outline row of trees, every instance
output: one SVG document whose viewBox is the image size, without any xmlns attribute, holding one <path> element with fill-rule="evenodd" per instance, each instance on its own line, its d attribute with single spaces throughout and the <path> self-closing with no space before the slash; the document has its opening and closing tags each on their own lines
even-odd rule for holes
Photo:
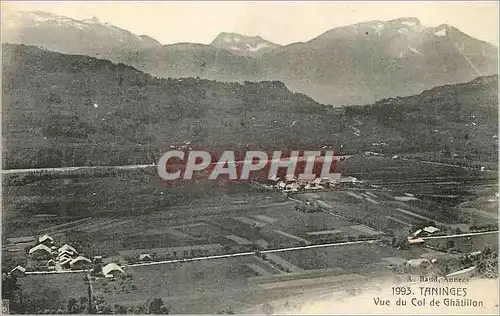
<svg viewBox="0 0 500 316">
<path fill-rule="evenodd" d="M 159 298 L 155 298 L 146 302 L 145 304 L 131 305 L 128 306 L 119 304 L 115 304 L 111 305 L 107 303 L 101 298 L 96 298 L 97 302 L 96 309 L 98 313 L 103 314 L 152 314 L 159 315 L 170 314 L 170 308 L 164 303 L 163 299 Z M 76 302 L 76 300 L 73 300 L 72 303 Z M 69 305 L 68 308 L 69 311 Z"/>
</svg>

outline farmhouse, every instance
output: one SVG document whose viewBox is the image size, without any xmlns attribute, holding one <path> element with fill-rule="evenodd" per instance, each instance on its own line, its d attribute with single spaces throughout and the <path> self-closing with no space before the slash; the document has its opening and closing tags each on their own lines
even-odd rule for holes
<svg viewBox="0 0 500 316">
<path fill-rule="evenodd" d="M 139 260 L 144 261 L 148 261 L 152 260 L 152 258 L 150 254 L 140 254 L 139 256 Z"/>
<path fill-rule="evenodd" d="M 422 237 L 431 235 L 438 231 L 439 231 L 439 229 L 435 227 L 431 226 L 427 226 L 414 232 L 413 235 L 413 236 L 418 237 Z"/>
<path fill-rule="evenodd" d="M 78 254 L 68 250 L 63 252 L 62 252 L 57 255 L 57 259 L 58 259 L 65 256 L 68 257 L 72 257 L 72 258 L 77 256 Z"/>
<path fill-rule="evenodd" d="M 59 253 L 66 252 L 71 252 L 75 254 L 79 254 L 78 253 L 75 248 L 74 248 L 71 246 L 67 244 L 65 244 L 59 248 L 58 251 Z"/>
<path fill-rule="evenodd" d="M 339 183 L 355 183 L 360 182 L 357 178 L 350 176 L 346 176 L 348 177 L 342 177 L 339 179 Z"/>
<path fill-rule="evenodd" d="M 473 251 L 475 252 L 471 252 L 466 255 L 466 257 L 471 258 L 475 258 L 481 255 L 482 253 L 482 251 Z"/>
<path fill-rule="evenodd" d="M 38 243 L 41 244 L 48 245 L 52 245 L 54 243 L 54 239 L 50 236 L 46 234 L 44 235 L 39 237 L 38 239 Z"/>
<path fill-rule="evenodd" d="M 321 185 L 319 184 L 323 183 L 322 179 L 318 177 L 319 178 L 315 178 L 312 183 L 316 185 Z"/>
<path fill-rule="evenodd" d="M 71 260 L 69 264 L 71 269 L 83 269 L 88 268 L 91 264 L 92 263 L 91 260 L 82 256 L 78 256 L 78 257 L 72 260 Z"/>
<path fill-rule="evenodd" d="M 43 244 L 38 244 L 38 245 L 34 247 L 29 250 L 29 255 L 34 259 L 50 259 L 51 255 L 52 257 L 52 252 L 50 248 Z"/>
<path fill-rule="evenodd" d="M 317 184 L 314 182 L 310 183 L 308 183 L 304 188 L 304 189 L 309 190 L 313 190 L 322 189 L 323 187 L 321 185 Z"/>
<path fill-rule="evenodd" d="M 427 259 L 423 258 L 420 258 L 416 259 L 412 259 L 408 261 L 407 261 L 406 265 L 410 267 L 417 268 L 421 268 L 425 269 L 428 268 L 432 266 L 431 262 Z"/>
<path fill-rule="evenodd" d="M 57 256 L 56 261 L 57 259 L 60 263 L 67 260 L 68 259 L 72 260 L 73 258 L 72 256 L 66 253 L 64 253 Z"/>
<path fill-rule="evenodd" d="M 25 276 L 26 268 L 23 267 L 19 265 L 10 271 L 10 274 L 16 278 L 24 277 Z"/>
<path fill-rule="evenodd" d="M 275 175 L 274 175 L 270 177 L 269 180 L 271 182 L 277 183 L 279 180 L 279 178 Z"/>
<path fill-rule="evenodd" d="M 433 234 L 440 230 L 439 229 L 433 226 L 428 226 L 423 228 L 423 231 L 430 235 L 431 234 Z"/>
<path fill-rule="evenodd" d="M 124 274 L 124 272 L 122 268 L 118 265 L 115 263 L 110 263 L 103 267 L 102 268 L 102 272 L 105 278 L 114 278 Z"/>
<path fill-rule="evenodd" d="M 72 258 L 69 258 L 65 257 L 64 259 L 60 260 L 60 266 L 65 269 L 69 269 L 70 268 L 70 264 L 72 260 Z"/>
<path fill-rule="evenodd" d="M 292 192 L 297 192 L 299 190 L 299 186 L 298 183 L 294 182 L 290 184 L 287 184 L 285 188 L 286 188 L 285 191 Z"/>
</svg>

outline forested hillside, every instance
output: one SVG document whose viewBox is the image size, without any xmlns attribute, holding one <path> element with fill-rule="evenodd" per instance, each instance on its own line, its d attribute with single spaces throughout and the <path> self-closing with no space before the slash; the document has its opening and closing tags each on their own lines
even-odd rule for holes
<svg viewBox="0 0 500 316">
<path fill-rule="evenodd" d="M 168 148 L 264 148 L 273 150 L 333 148 L 336 152 L 351 153 L 373 150 L 388 153 L 455 150 L 469 153 L 472 159 L 496 159 L 497 96 L 496 91 L 496 76 L 476 80 L 467 84 L 435 88 L 413 97 L 386 99 L 371 106 L 336 108 L 320 104 L 305 95 L 291 92 L 279 81 L 240 84 L 211 81 L 194 78 L 166 79 L 156 78 L 128 66 L 85 56 L 66 55 L 28 46 L 4 44 L 3 49 L 3 118 L 4 168 L 53 167 L 57 166 L 141 164 L 154 162 Z"/>
</svg>

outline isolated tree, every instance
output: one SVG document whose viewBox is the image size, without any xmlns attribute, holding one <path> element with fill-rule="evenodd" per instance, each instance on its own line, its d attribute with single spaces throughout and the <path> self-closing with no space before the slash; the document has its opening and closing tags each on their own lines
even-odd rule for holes
<svg viewBox="0 0 500 316">
<path fill-rule="evenodd" d="M 98 275 L 102 273 L 102 264 L 100 263 L 96 263 L 95 265 L 94 263 L 93 270 L 92 274 L 94 275 Z"/>
<path fill-rule="evenodd" d="M 160 314 L 167 315 L 165 314 L 170 314 L 170 308 L 166 307 L 168 306 L 162 305 L 160 308 Z"/>
<path fill-rule="evenodd" d="M 17 283 L 17 278 L 9 274 L 10 275 L 3 274 L 2 277 L 2 298 L 5 299 L 11 299 L 14 293 L 18 288 L 19 290 L 19 286 Z"/>
<path fill-rule="evenodd" d="M 142 304 L 141 305 L 131 306 L 128 310 L 130 314 L 147 314 L 148 310 L 146 306 Z"/>
<path fill-rule="evenodd" d="M 127 308 L 125 306 L 117 304 L 115 304 L 114 308 L 115 314 L 126 314 L 127 312 Z"/>
<path fill-rule="evenodd" d="M 161 307 L 164 305 L 163 300 L 160 298 L 156 298 L 149 302 L 149 313 L 154 314 L 160 314 Z"/>
<path fill-rule="evenodd" d="M 79 306 L 78 301 L 74 298 L 70 298 L 67 303 L 67 309 L 68 313 L 73 314 L 75 314 L 79 312 Z"/>
<path fill-rule="evenodd" d="M 234 313 L 230 307 L 228 308 L 223 310 L 217 313 L 220 314 L 234 314 Z"/>
<path fill-rule="evenodd" d="M 263 305 L 262 310 L 264 314 L 273 314 L 274 312 L 274 308 L 269 304 L 267 303 Z"/>
<path fill-rule="evenodd" d="M 484 250 L 482 252 L 484 256 L 487 256 L 491 254 L 492 252 L 491 248 L 489 246 L 485 246 Z"/>
<path fill-rule="evenodd" d="M 455 242 L 452 240 L 448 240 L 446 246 L 447 249 L 451 249 L 451 248 L 455 247 Z"/>
</svg>

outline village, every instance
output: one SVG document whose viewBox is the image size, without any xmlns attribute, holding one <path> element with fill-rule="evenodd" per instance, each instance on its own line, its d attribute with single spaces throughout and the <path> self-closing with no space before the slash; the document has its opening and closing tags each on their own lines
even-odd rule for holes
<svg viewBox="0 0 500 316">
<path fill-rule="evenodd" d="M 96 276 L 101 276 L 107 279 L 113 279 L 125 273 L 123 269 L 118 264 L 113 262 L 103 265 L 103 256 L 95 256 L 90 259 L 79 253 L 75 248 L 68 244 L 58 247 L 53 237 L 47 234 L 38 237 L 36 245 L 29 249 L 28 253 L 29 257 L 27 264 L 29 268 L 18 265 L 9 273 L 17 278 L 19 278 L 31 273 L 50 272 L 58 273 L 73 272 L 88 272 Z M 143 255 L 141 258 L 145 258 Z"/>
<path fill-rule="evenodd" d="M 337 178 L 323 177 L 317 177 L 311 180 L 299 178 L 293 175 L 288 175 L 282 179 L 275 176 L 266 181 L 261 185 L 267 189 L 272 190 L 278 190 L 283 193 L 295 193 L 303 191 L 319 190 L 326 189 L 331 189 L 337 186 L 359 185 L 363 183 L 356 178 L 351 176 L 342 177 L 341 174 L 337 174 Z"/>
</svg>

